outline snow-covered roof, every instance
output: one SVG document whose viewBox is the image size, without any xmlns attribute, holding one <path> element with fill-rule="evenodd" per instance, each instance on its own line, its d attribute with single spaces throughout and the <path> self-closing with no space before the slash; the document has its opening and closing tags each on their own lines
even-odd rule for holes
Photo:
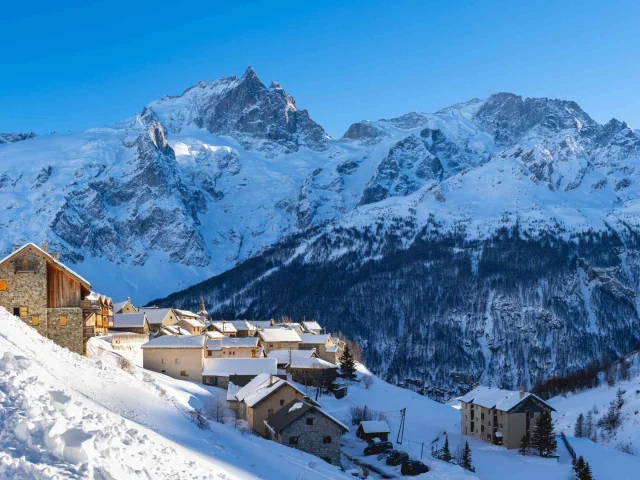
<svg viewBox="0 0 640 480">
<path fill-rule="evenodd" d="M 472 403 L 486 408 L 502 410 L 507 412 L 528 398 L 531 397 L 535 398 L 551 409 L 556 411 L 543 400 L 534 394 L 527 392 L 508 390 L 498 388 L 483 386 L 480 385 L 460 398 L 460 401 L 467 403 Z"/>
<path fill-rule="evenodd" d="M 167 348 L 202 349 L 204 346 L 204 336 L 198 335 L 182 335 L 178 336 L 170 335 L 166 335 L 154 339 L 142 345 L 141 348 Z"/>
<path fill-rule="evenodd" d="M 86 288 L 90 290 L 91 288 L 90 282 L 89 282 L 77 273 L 53 257 L 49 253 L 33 243 L 28 243 L 12 252 L 0 260 L 0 264 L 2 264 L 16 255 L 17 255 L 28 247 L 33 247 L 40 253 L 44 255 L 46 260 L 57 267 L 64 271 L 70 276 L 76 280 L 80 283 Z"/>
<path fill-rule="evenodd" d="M 245 320 L 232 320 L 228 321 L 223 322 L 228 323 L 234 326 L 237 331 L 253 331 L 257 328 L 256 327 Z"/>
<path fill-rule="evenodd" d="M 289 364 L 289 359 L 300 358 L 309 358 L 317 355 L 315 350 L 286 350 L 283 349 L 279 350 L 273 350 L 268 352 L 267 355 L 268 358 L 275 358 L 279 364 Z"/>
<path fill-rule="evenodd" d="M 223 348 L 256 348 L 258 345 L 258 338 L 256 337 L 237 338 L 233 337 L 223 337 L 219 339 L 212 339 L 207 341 L 207 350 L 219 350 Z"/>
<path fill-rule="evenodd" d="M 113 319 L 113 328 L 143 328 L 147 319 L 145 313 L 134 313 L 132 314 L 114 314 Z"/>
<path fill-rule="evenodd" d="M 179 325 L 171 325 L 163 327 L 159 331 L 165 333 L 163 334 L 176 335 L 191 335 L 191 333 L 185 328 Z"/>
<path fill-rule="evenodd" d="M 160 308 L 154 307 L 148 308 L 144 307 L 146 308 L 141 308 L 137 311 L 146 313 L 149 323 L 153 325 L 161 324 L 164 319 L 172 310 L 171 308 Z"/>
<path fill-rule="evenodd" d="M 363 421 L 359 424 L 364 433 L 390 433 L 390 429 L 386 421 Z"/>
<path fill-rule="evenodd" d="M 179 309 L 174 309 L 174 312 L 176 312 L 176 314 L 182 318 L 187 317 L 189 317 L 197 319 L 199 318 L 199 315 L 191 311 Z"/>
<path fill-rule="evenodd" d="M 338 366 L 322 359 L 314 357 L 305 358 L 301 357 L 292 357 L 292 360 L 290 364 L 290 368 L 297 369 L 337 369 Z"/>
<path fill-rule="evenodd" d="M 220 340 L 224 338 L 226 338 L 222 333 L 216 330 L 212 330 L 214 331 L 207 331 L 203 332 L 203 336 L 204 334 L 208 339 L 215 340 Z"/>
<path fill-rule="evenodd" d="M 252 407 L 256 405 L 270 395 L 284 386 L 288 385 L 302 395 L 305 396 L 305 393 L 294 385 L 284 380 L 269 374 L 260 374 L 253 379 L 236 393 L 236 398 L 240 401 L 244 402 L 247 406 Z"/>
<path fill-rule="evenodd" d="M 204 327 L 204 323 L 199 320 L 187 317 L 183 317 L 180 321 L 185 323 L 193 327 L 198 328 L 202 328 Z"/>
<path fill-rule="evenodd" d="M 116 302 L 113 304 L 113 308 L 114 312 L 115 313 L 119 312 L 125 305 L 128 301 L 129 300 L 127 300 L 120 302 Z"/>
<path fill-rule="evenodd" d="M 327 353 L 333 353 L 337 352 L 338 348 L 338 346 L 336 345 L 331 345 L 327 347 L 325 349 Z"/>
<path fill-rule="evenodd" d="M 215 322 L 209 322 L 209 324 L 208 325 L 212 326 L 217 330 L 224 333 L 235 333 L 238 331 L 237 330 L 233 324 L 233 323 L 225 321 L 217 321 Z"/>
<path fill-rule="evenodd" d="M 254 320 L 247 320 L 247 322 L 257 328 L 267 328 L 273 325 L 271 320 L 258 321 Z"/>
<path fill-rule="evenodd" d="M 231 375 L 257 375 L 261 373 L 277 374 L 277 364 L 275 359 L 263 358 L 205 358 L 204 362 L 203 375 L 208 376 L 229 377 Z M 204 338 L 202 335 L 198 337 Z"/>
<path fill-rule="evenodd" d="M 266 342 L 300 342 L 301 340 L 300 336 L 296 332 L 292 330 L 281 328 L 274 329 L 268 329 L 260 330 L 258 333 L 261 339 Z"/>
<path fill-rule="evenodd" d="M 310 411 L 316 412 L 324 416 L 339 426 L 340 426 L 343 432 L 349 432 L 349 428 L 337 419 L 318 407 L 313 405 L 306 401 L 297 400 L 293 400 L 267 419 L 264 423 L 273 431 L 280 432 L 286 427 Z"/>
<path fill-rule="evenodd" d="M 305 330 L 305 331 L 310 332 L 315 330 L 322 331 L 322 329 L 320 325 L 315 321 L 304 321 L 303 320 L 302 325 Z"/>
<path fill-rule="evenodd" d="M 328 342 L 330 338 L 330 334 L 317 334 L 305 333 L 300 335 L 303 344 L 312 344 L 323 345 Z"/>
<path fill-rule="evenodd" d="M 229 381 L 228 383 L 226 399 L 228 401 L 237 401 L 236 394 L 238 392 L 241 387 Z"/>
</svg>

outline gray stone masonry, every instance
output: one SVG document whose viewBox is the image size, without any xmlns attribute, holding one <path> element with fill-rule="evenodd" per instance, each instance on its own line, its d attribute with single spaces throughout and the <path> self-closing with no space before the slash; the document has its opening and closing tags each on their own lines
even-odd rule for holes
<svg viewBox="0 0 640 480">
<path fill-rule="evenodd" d="M 282 443 L 287 446 L 298 449 L 329 461 L 333 465 L 341 466 L 341 449 L 340 445 L 341 435 L 341 428 L 335 423 L 323 415 L 315 411 L 311 410 L 284 428 L 281 434 Z M 290 438 L 298 436 L 298 444 L 294 445 L 290 444 Z M 331 443 L 323 443 L 324 437 L 331 437 Z M 313 425 L 307 425 L 307 418 L 313 418 Z"/>
</svg>

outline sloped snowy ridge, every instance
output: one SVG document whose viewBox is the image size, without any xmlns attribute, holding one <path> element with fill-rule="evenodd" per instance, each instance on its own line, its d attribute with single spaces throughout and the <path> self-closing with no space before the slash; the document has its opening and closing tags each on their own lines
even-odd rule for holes
<svg viewBox="0 0 640 480">
<path fill-rule="evenodd" d="M 215 392 L 197 384 L 179 381 L 134 367 L 130 373 L 119 368 L 116 361 L 118 355 L 112 352 L 98 353 L 99 340 L 92 341 L 95 358 L 83 358 L 41 337 L 18 319 L 0 308 L 0 479 L 73 478 L 110 479 L 153 479 L 320 478 L 343 478 L 339 470 L 309 455 L 250 435 L 245 437 L 233 428 L 214 423 L 209 430 L 200 430 L 188 419 L 187 410 L 203 407 Z"/>
</svg>

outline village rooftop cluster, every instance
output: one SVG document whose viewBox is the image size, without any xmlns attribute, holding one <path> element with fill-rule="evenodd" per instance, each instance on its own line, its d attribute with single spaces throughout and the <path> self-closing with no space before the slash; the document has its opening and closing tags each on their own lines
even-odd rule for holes
<svg viewBox="0 0 640 480">
<path fill-rule="evenodd" d="M 115 303 L 108 296 L 93 292 L 88 281 L 60 262 L 57 254 L 49 251 L 46 243 L 38 245 L 30 243 L 17 248 L 0 262 L 0 305 L 46 337 L 80 355 L 85 355 L 88 339 L 97 336 L 108 337 L 115 348 L 142 344 L 143 368 L 175 378 L 226 389 L 226 402 L 255 434 L 310 453 L 338 466 L 341 462 L 341 436 L 349 431 L 348 427 L 321 409 L 319 404 L 300 387 L 310 388 L 316 393 L 330 393 L 342 399 L 348 387 L 340 381 L 340 363 L 346 344 L 327 332 L 315 321 L 296 322 L 267 320 L 215 320 L 210 317 L 202 299 L 198 313 L 176 308 L 136 307 L 129 299 Z M 461 433 L 509 449 L 524 449 L 536 443 L 533 437 L 542 417 L 550 419 L 551 406 L 537 396 L 520 390 L 513 391 L 479 386 L 460 398 Z M 357 422 L 357 436 L 370 443 L 364 453 L 388 453 L 392 445 L 388 440 L 389 428 L 385 421 L 363 419 Z M 403 460 L 403 473 L 419 473 L 424 465 L 397 452 L 396 458 Z M 432 452 L 438 459 L 448 456 L 446 452 Z"/>
</svg>

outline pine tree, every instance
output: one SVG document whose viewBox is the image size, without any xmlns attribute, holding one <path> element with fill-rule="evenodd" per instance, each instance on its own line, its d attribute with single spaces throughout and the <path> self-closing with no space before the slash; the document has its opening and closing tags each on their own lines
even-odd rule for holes
<svg viewBox="0 0 640 480">
<path fill-rule="evenodd" d="M 521 439 L 519 450 L 519 454 L 523 456 L 525 456 L 527 453 L 529 446 L 529 444 L 528 439 L 526 435 L 523 435 Z"/>
<path fill-rule="evenodd" d="M 448 435 L 445 438 L 445 443 L 443 448 L 441 452 L 441 459 L 447 462 L 449 462 L 452 460 L 452 456 L 449 448 Z"/>
<path fill-rule="evenodd" d="M 574 434 L 575 437 L 579 438 L 583 437 L 584 431 L 584 417 L 582 413 L 580 413 L 578 417 L 575 425 Z"/>
<path fill-rule="evenodd" d="M 588 462 L 586 462 L 585 465 L 585 467 L 583 471 L 583 477 L 580 479 L 583 480 L 593 480 L 593 476 L 591 468 Z"/>
<path fill-rule="evenodd" d="M 594 431 L 593 418 L 593 414 L 591 410 L 587 413 L 587 415 L 585 421 L 583 425 L 583 436 L 587 438 L 592 439 L 592 438 Z"/>
<path fill-rule="evenodd" d="M 543 411 L 537 418 L 531 443 L 532 447 L 537 450 L 540 456 L 546 457 L 556 451 L 557 447 L 557 443 L 553 429 L 551 414 L 547 411 Z"/>
<path fill-rule="evenodd" d="M 465 445 L 463 450 L 461 462 L 461 466 L 466 470 L 472 471 L 476 471 L 472 465 L 471 458 L 471 450 L 469 446 L 468 441 L 465 441 Z"/>
<path fill-rule="evenodd" d="M 353 378 L 356 370 L 355 360 L 351 351 L 348 344 L 346 344 L 344 351 L 340 360 L 340 368 L 347 378 Z"/>
<path fill-rule="evenodd" d="M 582 477 L 585 466 L 584 458 L 581 456 L 574 462 L 573 466 L 574 474 L 574 479 L 577 480 L 582 480 Z"/>
</svg>

